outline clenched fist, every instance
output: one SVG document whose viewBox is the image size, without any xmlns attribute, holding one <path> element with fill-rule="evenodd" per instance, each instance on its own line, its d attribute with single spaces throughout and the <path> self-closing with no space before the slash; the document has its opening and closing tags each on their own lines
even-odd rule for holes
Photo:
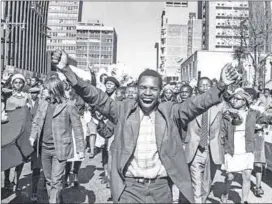
<svg viewBox="0 0 272 204">
<path fill-rule="evenodd" d="M 51 56 L 52 62 L 52 64 L 57 68 L 61 70 L 67 66 L 68 64 L 68 57 L 67 53 L 66 53 L 62 50 L 59 49 L 57 50 L 52 53 L 52 58 Z"/>
<path fill-rule="evenodd" d="M 221 72 L 220 80 L 226 85 L 230 85 L 234 83 L 240 79 L 240 76 L 235 68 L 229 63 L 227 64 L 223 67 L 223 68 Z"/>
</svg>

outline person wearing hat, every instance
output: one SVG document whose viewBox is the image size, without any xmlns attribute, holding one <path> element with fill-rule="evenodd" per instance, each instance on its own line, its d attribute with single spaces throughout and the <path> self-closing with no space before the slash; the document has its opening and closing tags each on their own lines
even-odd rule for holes
<svg viewBox="0 0 272 204">
<path fill-rule="evenodd" d="M 23 108 L 21 107 L 27 106 L 27 103 L 29 99 L 28 95 L 24 92 L 22 90 L 24 86 L 25 82 L 25 79 L 23 75 L 18 73 L 19 74 L 14 74 L 11 79 L 12 92 L 8 98 L 6 100 L 6 111 L 12 111 L 18 108 Z M 24 164 L 19 164 L 21 165 L 16 166 L 14 176 L 12 184 L 9 179 L 10 171 L 10 169 L 4 171 L 5 175 L 4 181 L 6 189 L 7 188 L 15 187 L 15 190 L 18 191 L 20 190 L 18 183 Z"/>
<path fill-rule="evenodd" d="M 113 97 L 114 97 L 114 93 L 116 90 L 116 89 L 120 87 L 120 83 L 118 81 L 115 77 L 110 77 L 112 76 L 108 77 L 105 80 L 106 92 L 108 96 Z"/>
<path fill-rule="evenodd" d="M 12 90 L 12 94 L 8 99 L 7 97 L 6 105 L 6 109 L 7 111 L 11 111 L 21 107 L 26 106 L 29 98 L 28 97 L 27 93 L 26 93 L 22 91 L 25 83 L 25 79 L 23 75 L 21 74 L 14 74 L 11 80 Z"/>
<path fill-rule="evenodd" d="M 31 98 L 30 96 L 29 104 L 28 102 L 33 118 L 34 118 L 36 114 L 38 108 L 39 102 L 39 100 L 40 88 L 36 87 L 32 87 L 34 88 L 30 88 L 29 91 Z"/>
<path fill-rule="evenodd" d="M 251 181 L 250 179 L 254 164 L 254 153 L 255 149 L 254 145 L 255 129 L 256 124 L 263 124 L 267 123 L 272 124 L 272 116 L 267 116 L 261 113 L 260 111 L 249 108 L 252 101 L 251 95 L 241 88 L 238 88 L 230 97 L 230 102 L 233 109 L 228 109 L 228 116 L 224 115 L 222 123 L 221 131 L 220 135 L 224 146 L 225 158 L 224 165 L 221 167 L 226 171 L 225 186 L 224 192 L 220 200 L 224 203 L 228 203 L 228 195 L 234 175 L 233 173 L 242 173 L 243 180 L 242 191 L 242 195 L 241 197 L 242 203 L 247 203 L 249 194 Z"/>
</svg>

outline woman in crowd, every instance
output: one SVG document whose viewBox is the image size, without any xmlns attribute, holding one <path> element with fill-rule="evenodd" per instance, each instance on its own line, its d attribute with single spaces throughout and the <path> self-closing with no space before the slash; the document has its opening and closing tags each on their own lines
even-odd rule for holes
<svg viewBox="0 0 272 204">
<path fill-rule="evenodd" d="M 60 203 L 62 200 L 61 192 L 63 187 L 63 177 L 65 174 L 65 167 L 68 159 L 72 158 L 74 154 L 72 131 L 73 130 L 76 143 L 76 148 L 80 159 L 84 158 L 84 144 L 83 131 L 79 115 L 75 106 L 71 101 L 67 100 L 65 96 L 65 93 L 62 81 L 57 76 L 52 76 L 47 80 L 46 87 L 48 90 L 49 96 L 48 100 L 41 101 L 32 125 L 32 129 L 29 140 L 32 146 L 37 145 L 37 153 L 41 152 L 41 157 L 42 165 L 46 180 L 46 185 L 49 198 L 49 203 Z"/>
<path fill-rule="evenodd" d="M 251 96 L 246 92 L 242 88 L 238 88 L 231 97 L 231 105 L 233 109 L 229 109 L 224 118 L 223 121 L 221 132 L 222 139 L 224 144 L 225 154 L 225 163 L 222 168 L 226 170 L 225 187 L 224 192 L 221 198 L 223 203 L 227 203 L 229 193 L 232 181 L 234 178 L 234 173 L 242 172 L 243 183 L 242 184 L 242 203 L 247 203 L 250 189 L 250 179 L 254 164 L 254 155 L 255 147 L 254 149 L 255 124 L 272 123 L 272 117 L 265 116 L 258 111 L 250 108 L 251 100 Z"/>
<path fill-rule="evenodd" d="M 166 85 L 163 90 L 162 93 L 161 102 L 173 101 L 174 99 L 174 93 L 172 87 L 170 85 Z"/>
<path fill-rule="evenodd" d="M 12 111 L 18 108 L 26 107 L 29 99 L 27 93 L 23 92 L 23 88 L 25 84 L 25 79 L 23 75 L 21 74 L 14 74 L 7 82 L 6 88 L 7 87 L 11 87 L 12 91 L 8 97 L 7 95 L 5 110 L 8 111 Z M 13 180 L 14 181 L 10 182 L 9 177 L 10 173 L 10 169 L 9 169 L 4 172 L 5 174 L 5 179 L 4 185 L 5 183 L 5 188 L 12 189 L 10 188 L 15 187 L 14 191 L 18 192 L 21 190 L 18 185 L 18 183 L 24 164 L 24 163 L 21 164 L 15 167 L 15 171 Z M 10 80 L 10 84 L 9 86 L 9 82 Z"/>
</svg>

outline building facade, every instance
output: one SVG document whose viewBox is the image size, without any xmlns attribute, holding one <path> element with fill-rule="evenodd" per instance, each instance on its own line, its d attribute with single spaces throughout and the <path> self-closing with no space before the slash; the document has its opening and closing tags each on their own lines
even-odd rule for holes
<svg viewBox="0 0 272 204">
<path fill-rule="evenodd" d="M 249 17 L 249 5 L 248 1 L 220 1 L 216 2 L 212 1 L 206 1 L 202 3 L 202 17 L 203 21 L 202 32 L 202 47 L 204 50 L 221 51 L 232 51 L 240 45 L 240 38 L 241 22 Z"/>
<path fill-rule="evenodd" d="M 191 2 L 178 0 L 174 1 L 165 1 L 165 7 L 162 13 L 161 20 L 161 26 L 160 59 L 160 68 L 161 74 L 165 77 L 166 81 L 175 81 L 179 80 L 179 73 L 180 63 L 196 50 L 201 49 L 201 22 L 200 17 L 198 11 L 198 2 Z"/>
<path fill-rule="evenodd" d="M 75 58 L 76 56 L 76 27 L 77 23 L 81 21 L 82 13 L 82 9 L 83 1 L 50 1 L 49 5 L 48 16 L 48 26 L 50 29 L 49 34 L 51 37 L 47 42 L 47 51 L 53 51 L 59 48 L 63 49 L 68 53 L 70 57 Z"/>
<path fill-rule="evenodd" d="M 78 24 L 76 28 L 77 32 L 76 51 L 77 49 L 76 58 L 78 63 L 78 67 L 83 69 L 87 69 L 91 66 L 97 69 L 113 64 L 116 64 L 117 56 L 117 35 L 115 29 L 112 27 L 105 26 L 98 21 L 96 22 L 88 22 L 84 23 L 82 22 Z"/>
<path fill-rule="evenodd" d="M 1 37 L 1 42 L 3 54 L 1 57 L 1 64 L 6 71 L 13 72 L 21 72 L 27 76 L 45 74 L 47 73 L 46 50 L 47 28 L 48 1 L 1 1 L 2 10 L 1 19 L 1 28 L 4 31 Z"/>
</svg>

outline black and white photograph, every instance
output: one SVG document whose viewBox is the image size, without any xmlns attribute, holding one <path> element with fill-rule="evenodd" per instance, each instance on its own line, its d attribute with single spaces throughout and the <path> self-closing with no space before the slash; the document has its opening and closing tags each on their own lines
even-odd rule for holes
<svg viewBox="0 0 272 204">
<path fill-rule="evenodd" d="M 136 203 L 239 203 L 243 204 L 272 203 L 272 1 L 216 0 L 199 1 L 195 0 L 58 0 L 0 0 L 1 32 L 1 203 L 11 204 Z"/>
</svg>

